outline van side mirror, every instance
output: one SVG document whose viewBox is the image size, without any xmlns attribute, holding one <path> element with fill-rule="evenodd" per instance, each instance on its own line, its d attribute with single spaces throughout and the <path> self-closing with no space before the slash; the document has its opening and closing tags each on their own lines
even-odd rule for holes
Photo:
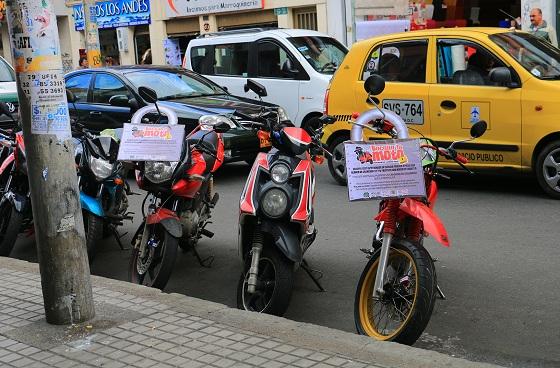
<svg viewBox="0 0 560 368">
<path fill-rule="evenodd" d="M 368 77 L 364 83 L 364 88 L 367 93 L 371 95 L 378 95 L 383 92 L 383 91 L 385 87 L 385 82 L 384 78 L 379 75 L 375 74 L 373 74 Z"/>
<path fill-rule="evenodd" d="M 515 87 L 512 82 L 512 75 L 510 69 L 506 67 L 498 67 L 491 69 L 488 76 L 491 81 L 508 87 Z"/>
<path fill-rule="evenodd" d="M 248 79 L 246 84 L 244 86 L 244 91 L 247 92 L 250 90 L 257 94 L 260 98 L 267 96 L 267 92 L 265 87 L 259 83 L 250 79 Z"/>
<path fill-rule="evenodd" d="M 286 76 L 293 77 L 299 73 L 299 70 L 295 68 L 291 60 L 288 57 L 282 65 L 281 69 L 282 73 Z"/>
</svg>

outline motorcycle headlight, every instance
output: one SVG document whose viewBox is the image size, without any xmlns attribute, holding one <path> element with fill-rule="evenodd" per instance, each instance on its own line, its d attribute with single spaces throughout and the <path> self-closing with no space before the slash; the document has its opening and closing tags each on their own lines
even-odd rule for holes
<svg viewBox="0 0 560 368">
<path fill-rule="evenodd" d="M 108 161 L 101 158 L 97 158 L 90 156 L 89 164 L 92 172 L 97 180 L 103 180 L 109 177 L 113 172 L 114 165 Z"/>
<path fill-rule="evenodd" d="M 173 173 L 179 162 L 157 161 L 147 161 L 145 164 L 144 176 L 151 182 L 157 184 L 164 182 L 172 178 Z"/>
<path fill-rule="evenodd" d="M 204 130 L 211 130 L 214 126 L 224 122 L 228 124 L 231 128 L 236 128 L 236 126 L 234 122 L 230 119 L 225 116 L 221 115 L 204 115 L 199 118 L 199 124 L 201 125 L 201 129 Z"/>
<path fill-rule="evenodd" d="M 288 115 L 286 111 L 282 107 L 278 107 L 278 114 L 279 120 L 280 122 L 284 121 L 288 121 L 290 120 Z"/>
<path fill-rule="evenodd" d="M 288 179 L 290 175 L 290 169 L 287 165 L 279 163 L 273 166 L 270 171 L 271 177 L 274 182 L 278 184 L 282 184 L 286 182 Z"/>
<path fill-rule="evenodd" d="M 288 208 L 288 197 L 286 193 L 282 190 L 277 188 L 272 188 L 267 191 L 263 197 L 261 201 L 261 207 L 265 215 L 271 218 L 276 218 L 281 217 L 285 213 Z"/>
</svg>

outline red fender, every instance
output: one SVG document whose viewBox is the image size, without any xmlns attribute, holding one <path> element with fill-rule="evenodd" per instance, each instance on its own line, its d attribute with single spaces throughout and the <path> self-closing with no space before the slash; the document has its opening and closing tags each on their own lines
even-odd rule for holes
<svg viewBox="0 0 560 368">
<path fill-rule="evenodd" d="M 9 165 L 15 160 L 15 156 L 13 151 L 2 163 L 0 167 L 0 175 L 4 172 Z"/>
<path fill-rule="evenodd" d="M 449 246 L 450 244 L 445 227 L 434 211 L 422 202 L 409 198 L 405 198 L 401 204 L 399 210 L 422 221 L 424 229 L 427 233 L 434 237 L 435 240 L 445 246 Z"/>
<path fill-rule="evenodd" d="M 437 200 L 438 194 L 438 189 L 437 184 L 435 181 L 431 181 L 431 182 L 428 189 L 428 193 L 427 198 L 428 196 L 429 207 L 433 209 Z"/>
<path fill-rule="evenodd" d="M 166 208 L 161 207 L 157 209 L 155 213 L 148 215 L 146 221 L 148 225 L 159 223 L 168 218 L 173 218 L 179 220 L 179 219 L 175 212 Z"/>
</svg>

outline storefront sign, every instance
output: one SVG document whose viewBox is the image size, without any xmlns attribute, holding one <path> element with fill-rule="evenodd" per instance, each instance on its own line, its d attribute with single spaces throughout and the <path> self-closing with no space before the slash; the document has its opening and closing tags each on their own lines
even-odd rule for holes
<svg viewBox="0 0 560 368">
<path fill-rule="evenodd" d="M 288 8 L 286 7 L 282 7 L 280 8 L 275 8 L 274 10 L 274 14 L 277 15 L 287 15 L 288 13 Z"/>
<path fill-rule="evenodd" d="M 118 154 L 118 160 L 129 161 L 178 161 L 181 155 L 184 139 L 185 129 L 185 125 L 149 124 L 135 124 L 125 123 L 123 126 L 123 132 Z"/>
<path fill-rule="evenodd" d="M 96 3 L 96 15 L 99 29 L 110 28 L 115 28 L 128 26 L 150 24 L 150 0 L 112 0 Z M 75 22 L 75 30 L 84 30 L 84 15 L 83 4 L 73 6 L 73 15 Z"/>
<path fill-rule="evenodd" d="M 166 14 L 169 18 L 176 17 L 197 15 L 206 14 L 226 12 L 233 12 L 243 10 L 259 9 L 263 8 L 263 0 L 165 0 Z"/>
<path fill-rule="evenodd" d="M 367 143 L 355 143 L 351 142 L 345 143 L 345 152 L 348 182 L 349 201 L 386 198 L 421 197 L 425 196 L 425 189 L 424 176 L 420 152 L 420 144 L 418 139 L 409 139 L 405 140 L 384 140 Z"/>
</svg>

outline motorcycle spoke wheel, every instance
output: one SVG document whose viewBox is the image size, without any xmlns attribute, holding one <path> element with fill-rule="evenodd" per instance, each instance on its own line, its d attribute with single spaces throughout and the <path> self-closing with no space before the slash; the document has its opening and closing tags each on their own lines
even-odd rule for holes
<svg viewBox="0 0 560 368">
<path fill-rule="evenodd" d="M 385 295 L 381 297 L 374 296 L 374 286 L 378 265 L 378 261 L 370 268 L 365 285 L 362 289 L 363 294 L 361 298 L 363 301 L 360 306 L 360 313 L 362 317 L 362 321 L 366 321 L 364 327 L 369 335 L 381 340 L 390 340 L 398 334 L 410 319 L 416 298 L 418 288 L 416 267 L 411 256 L 402 250 L 391 249 L 389 256 L 384 283 Z"/>
</svg>

